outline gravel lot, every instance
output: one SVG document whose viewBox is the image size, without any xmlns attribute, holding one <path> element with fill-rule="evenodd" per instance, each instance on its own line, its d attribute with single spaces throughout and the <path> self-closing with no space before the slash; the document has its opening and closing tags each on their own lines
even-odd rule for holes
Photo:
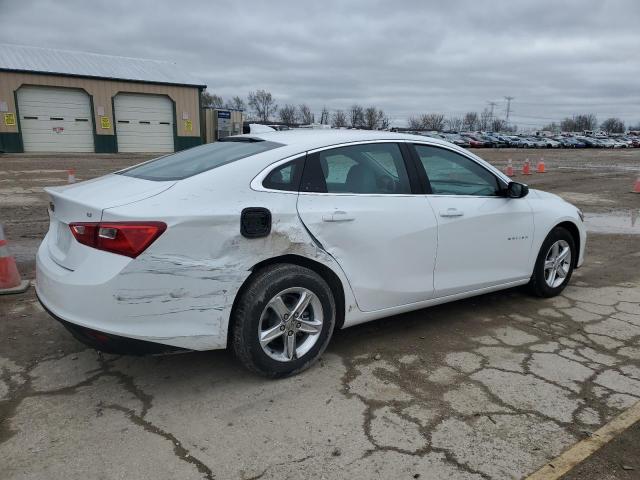
<svg viewBox="0 0 640 480">
<path fill-rule="evenodd" d="M 0 479 L 173 478 L 267 479 L 272 478 L 415 478 L 442 479 L 521 478 L 534 471 L 640 399 L 640 220 L 640 195 L 629 192 L 640 171 L 640 150 L 486 150 L 475 152 L 502 168 L 510 157 L 518 168 L 526 156 L 534 163 L 544 154 L 548 173 L 516 178 L 533 186 L 559 194 L 586 211 L 590 231 L 586 261 L 562 296 L 546 300 L 533 298 L 517 288 L 389 318 L 337 332 L 320 364 L 290 380 L 268 381 L 245 372 L 225 351 L 146 357 L 108 356 L 83 348 L 38 306 L 32 291 L 0 300 Z M 0 155 L 0 217 L 24 277 L 33 279 L 33 254 L 47 227 L 46 200 L 41 187 L 66 182 L 66 168 L 75 168 L 78 179 L 88 179 L 148 158 L 116 155 L 64 156 Z M 640 440 L 640 431 L 635 427 L 626 434 L 620 449 L 593 457 L 589 471 L 606 472 L 598 478 L 637 478 L 640 466 L 636 456 L 618 458 Z"/>
</svg>

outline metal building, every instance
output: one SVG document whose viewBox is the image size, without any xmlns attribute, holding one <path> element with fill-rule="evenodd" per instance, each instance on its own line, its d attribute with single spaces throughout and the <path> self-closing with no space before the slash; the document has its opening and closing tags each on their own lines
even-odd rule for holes
<svg viewBox="0 0 640 480">
<path fill-rule="evenodd" d="M 103 55 L 45 48 L 0 44 L 0 152 L 171 152 L 201 144 L 203 140 L 200 117 L 200 93 L 207 86 L 170 62 Z"/>
</svg>

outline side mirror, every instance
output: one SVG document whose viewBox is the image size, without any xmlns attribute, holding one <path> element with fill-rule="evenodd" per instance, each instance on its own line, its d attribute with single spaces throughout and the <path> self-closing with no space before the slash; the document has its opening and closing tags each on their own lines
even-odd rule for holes
<svg viewBox="0 0 640 480">
<path fill-rule="evenodd" d="M 529 189 L 527 185 L 521 183 L 515 182 L 509 182 L 506 191 L 506 196 L 509 198 L 523 198 L 529 193 Z"/>
</svg>

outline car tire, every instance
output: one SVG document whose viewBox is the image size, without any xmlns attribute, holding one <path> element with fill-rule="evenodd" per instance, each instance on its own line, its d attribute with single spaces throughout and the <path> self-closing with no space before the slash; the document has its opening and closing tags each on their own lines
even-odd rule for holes
<svg viewBox="0 0 640 480">
<path fill-rule="evenodd" d="M 530 292 L 537 296 L 547 298 L 559 295 L 569 283 L 577 258 L 578 253 L 572 236 L 569 231 L 562 227 L 556 227 L 548 234 L 541 247 L 534 268 L 532 276 L 528 285 Z M 568 249 L 568 256 L 561 260 L 558 255 Z"/>
<path fill-rule="evenodd" d="M 296 374 L 310 367 L 322 354 L 326 348 L 334 330 L 336 315 L 335 301 L 331 289 L 322 277 L 312 270 L 301 266 L 290 264 L 277 264 L 258 271 L 249 281 L 248 285 L 242 290 L 233 310 L 231 321 L 230 345 L 235 355 L 246 368 L 261 375 L 272 378 L 280 378 Z M 308 306 L 294 318 L 296 305 L 304 298 L 309 301 Z M 265 344 L 270 337 L 268 332 L 273 332 L 273 340 Z M 318 330 L 314 335 L 303 330 Z"/>
</svg>

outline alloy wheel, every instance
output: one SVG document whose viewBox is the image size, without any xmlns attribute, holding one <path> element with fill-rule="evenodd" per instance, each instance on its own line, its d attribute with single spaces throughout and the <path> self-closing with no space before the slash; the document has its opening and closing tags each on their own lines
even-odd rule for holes
<svg viewBox="0 0 640 480">
<path fill-rule="evenodd" d="M 545 257 L 544 270 L 545 283 L 552 288 L 556 288 L 563 284 L 570 270 L 572 258 L 570 245 L 564 240 L 559 240 L 552 244 Z"/>
<path fill-rule="evenodd" d="M 264 352 L 272 359 L 283 362 L 293 361 L 305 355 L 318 341 L 323 325 L 323 312 L 320 300 L 312 291 L 302 287 L 294 287 L 282 291 L 275 295 L 266 305 L 261 315 L 258 327 L 258 340 Z"/>
</svg>

